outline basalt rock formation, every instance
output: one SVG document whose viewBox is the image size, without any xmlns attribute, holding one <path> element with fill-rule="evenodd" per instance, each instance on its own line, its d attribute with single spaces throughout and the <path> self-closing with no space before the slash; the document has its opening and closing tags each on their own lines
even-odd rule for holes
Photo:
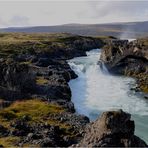
<svg viewBox="0 0 148 148">
<path fill-rule="evenodd" d="M 137 79 L 138 85 L 138 86 L 137 90 L 141 90 L 147 93 L 148 91 L 148 75 L 147 77 L 148 71 L 148 48 L 147 39 L 141 39 L 130 42 L 129 42 L 125 40 L 113 40 L 111 41 L 103 48 L 101 56 L 101 60 L 105 65 L 110 72 L 116 74 L 120 74 L 124 75 L 131 76 Z"/>
<path fill-rule="evenodd" d="M 29 96 L 29 94 L 33 93 L 36 84 L 35 83 L 35 77 L 34 73 L 33 73 L 29 70 L 29 66 L 25 64 L 21 64 L 13 61 L 8 61 L 8 59 L 0 62 L 0 94 L 1 98 L 3 98 L 7 101 L 14 101 L 18 99 L 22 99 L 25 97 Z"/>
<path fill-rule="evenodd" d="M 103 40 L 95 38 L 90 37 L 86 37 L 68 34 L 48 34 L 46 35 L 42 34 L 37 35 L 11 34 L 5 34 L 1 37 L 0 46 L 0 97 L 5 101 L 1 101 L 1 106 L 7 106 L 8 102 L 9 102 L 26 98 L 40 98 L 46 100 L 50 102 L 57 102 L 64 105 L 72 111 L 74 111 L 74 107 L 71 101 L 71 92 L 68 83 L 71 79 L 78 77 L 71 69 L 66 60 L 74 57 L 79 56 L 86 55 L 86 51 L 95 48 L 102 47 L 104 44 Z M 10 36 L 12 38 L 12 42 L 7 42 Z M 18 35 L 21 39 L 19 41 Z"/>
<path fill-rule="evenodd" d="M 86 51 L 96 48 L 101 48 L 104 44 L 103 40 L 98 38 L 86 37 L 67 34 L 28 34 L 3 34 L 0 38 L 0 146 L 8 147 L 11 146 L 34 146 L 32 147 L 69 146 L 78 142 L 81 137 L 82 139 L 85 125 L 90 122 L 87 117 L 76 114 L 75 111 L 74 105 L 71 101 L 71 91 L 68 82 L 72 79 L 76 78 L 77 76 L 68 64 L 67 60 L 74 57 L 86 55 Z"/>
<path fill-rule="evenodd" d="M 73 147 L 147 147 L 147 144 L 142 140 L 136 136 L 135 137 L 134 132 L 135 128 L 134 121 L 131 120 L 131 115 L 122 111 L 123 110 L 118 110 L 120 111 L 114 111 L 104 112 L 101 116 L 100 118 L 99 118 L 95 121 L 89 124 L 86 128 L 84 137 L 77 145 L 73 145 Z"/>
<path fill-rule="evenodd" d="M 30 99 L 32 100 L 19 101 L 12 104 L 8 107 L 3 109 L 4 110 L 0 110 L 0 144 L 6 147 L 11 146 L 24 147 L 30 145 L 28 146 L 37 147 L 35 146 L 41 147 L 45 147 L 68 146 L 72 144 L 77 142 L 82 136 L 84 132 L 84 128 L 87 123 L 89 123 L 89 119 L 86 117 L 81 115 L 73 114 L 74 113 L 68 111 L 64 108 L 61 106 L 54 103 L 51 103 L 37 99 Z"/>
</svg>

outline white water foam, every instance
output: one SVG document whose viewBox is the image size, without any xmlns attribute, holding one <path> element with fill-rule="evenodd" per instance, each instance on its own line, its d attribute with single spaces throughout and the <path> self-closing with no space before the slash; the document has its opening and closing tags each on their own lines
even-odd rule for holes
<svg viewBox="0 0 148 148">
<path fill-rule="evenodd" d="M 135 41 L 137 39 L 128 39 L 129 42 Z"/>
<path fill-rule="evenodd" d="M 85 57 L 80 57 L 69 60 L 69 64 L 78 76 L 78 78 L 70 81 L 69 84 L 72 91 L 72 101 L 74 102 L 75 106 L 77 112 L 88 116 L 92 120 L 97 118 L 99 114 L 103 112 L 103 111 L 121 109 L 128 112 L 132 114 L 134 119 L 137 120 L 137 126 L 141 126 L 139 119 L 138 116 L 139 118 L 144 120 L 142 122 L 145 122 L 144 118 L 148 116 L 148 101 L 141 98 L 141 96 L 137 96 L 134 92 L 135 91 L 130 91 L 130 87 L 135 84 L 135 80 L 134 79 L 121 76 L 114 76 L 105 72 L 101 70 L 99 65 L 98 64 L 99 59 L 100 55 L 100 51 L 101 50 L 98 49 L 87 52 L 87 56 Z M 144 134 L 144 138 L 148 141 L 148 136 L 147 138 Z M 139 129 L 136 129 L 136 132 L 139 133 L 138 131 Z M 144 128 L 142 133 L 146 131 Z M 147 127 L 147 134 L 148 132 L 148 125 Z"/>
</svg>

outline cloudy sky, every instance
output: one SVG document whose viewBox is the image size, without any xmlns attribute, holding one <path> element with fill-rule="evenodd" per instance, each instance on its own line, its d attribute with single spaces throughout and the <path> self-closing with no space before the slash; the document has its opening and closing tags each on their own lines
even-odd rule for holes
<svg viewBox="0 0 148 148">
<path fill-rule="evenodd" d="M 132 1 L 125 0 L 123 1 L 119 0 L 113 1 L 114 0 L 92 1 L 94 0 L 89 1 L 81 0 L 83 1 L 74 0 L 76 1 L 68 0 L 70 1 L 56 0 L 52 1 L 50 0 L 34 1 L 36 0 L 28 1 L 30 0 L 23 1 L 21 0 L 17 1 L 9 0 L 2 1 L 0 0 L 0 28 L 7 27 L 30 26 L 37 26 L 41 25 L 45 26 L 50 25 L 55 25 L 71 23 L 93 24 L 98 23 L 118 22 L 133 21 L 147 21 L 148 19 L 148 1 L 140 1 L 142 0 L 136 1 Z"/>
</svg>

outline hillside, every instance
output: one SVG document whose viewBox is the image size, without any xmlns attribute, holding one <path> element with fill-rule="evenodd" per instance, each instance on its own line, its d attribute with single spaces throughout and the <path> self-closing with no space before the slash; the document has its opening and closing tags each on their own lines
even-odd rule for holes
<svg viewBox="0 0 148 148">
<path fill-rule="evenodd" d="M 0 32 L 18 32 L 41 33 L 46 32 L 51 33 L 64 32 L 76 34 L 82 35 L 93 36 L 114 36 L 120 38 L 136 38 L 141 37 L 148 36 L 148 21 L 144 21 L 146 22 L 136 22 L 118 23 L 99 24 L 69 24 L 54 26 L 42 26 L 28 27 L 12 28 L 8 28 L 0 29 Z"/>
</svg>

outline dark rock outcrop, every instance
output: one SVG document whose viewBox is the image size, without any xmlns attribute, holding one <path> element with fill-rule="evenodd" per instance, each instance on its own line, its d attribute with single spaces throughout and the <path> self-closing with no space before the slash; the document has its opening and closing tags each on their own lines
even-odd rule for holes
<svg viewBox="0 0 148 148">
<path fill-rule="evenodd" d="M 8 131 L 4 126 L 0 125 L 0 137 L 5 136 L 8 134 Z"/>
<path fill-rule="evenodd" d="M 17 53 L 13 52 L 15 54 L 8 57 L 4 57 L 0 59 L 0 72 L 1 70 L 0 77 L 0 97 L 10 103 L 16 100 L 27 98 L 39 98 L 55 102 L 60 102 L 64 101 L 63 105 L 74 113 L 74 108 L 73 103 L 69 100 L 71 100 L 71 92 L 68 83 L 70 80 L 76 78 L 77 76 L 71 69 L 66 60 L 72 58 L 76 56 L 80 56 L 85 55 L 87 50 L 100 47 L 104 45 L 104 42 L 100 39 L 90 37 L 86 37 L 74 35 L 63 36 L 55 37 L 56 41 L 51 42 L 49 37 L 48 40 L 50 41 L 45 41 L 41 37 L 41 41 L 36 42 L 34 41 L 26 41 L 19 44 L 11 44 L 6 47 L 13 51 L 17 50 Z"/>
<path fill-rule="evenodd" d="M 0 62 L 0 94 L 1 98 L 3 98 L 8 101 L 13 101 L 17 99 L 27 97 L 31 92 L 32 94 L 35 88 L 35 77 L 34 73 L 30 71 L 29 66 L 26 64 L 21 64 L 13 61 L 9 62 L 6 60 L 4 60 Z"/>
<path fill-rule="evenodd" d="M 60 146 L 69 146 L 78 142 L 82 137 L 84 132 L 84 128 L 89 121 L 87 117 L 76 114 L 75 111 L 74 105 L 71 101 L 71 91 L 68 82 L 72 79 L 78 77 L 70 67 L 67 60 L 74 57 L 86 55 L 86 51 L 96 48 L 102 47 L 104 44 L 102 40 L 90 37 L 86 37 L 74 35 L 69 35 L 65 37 L 61 36 L 54 38 L 54 35 L 46 38 L 46 42 L 44 37 L 37 40 L 35 35 L 35 41 L 27 41 L 21 42 L 17 44 L 12 42 L 10 45 L 0 45 L 2 49 L 5 48 L 13 54 L 10 55 L 9 53 L 1 54 L 0 57 L 0 98 L 1 116 L 7 117 L 8 112 L 4 112 L 6 106 L 8 110 L 10 104 L 17 102 L 17 100 L 28 100 L 30 99 L 41 100 L 44 102 L 51 104 L 55 104 L 61 107 L 64 111 L 64 113 L 55 114 L 56 108 L 51 115 L 50 113 L 40 121 L 34 121 L 29 122 L 31 118 L 30 116 L 20 117 L 13 115 L 17 112 L 13 111 L 10 114 L 10 118 L 8 122 L 10 126 L 7 128 L 0 126 L 0 134 L 2 138 L 12 137 L 16 137 L 20 140 L 14 142 L 14 146 L 24 146 L 26 143 L 30 146 L 53 147 Z M 11 114 L 15 118 L 11 120 Z M 38 110 L 38 105 L 35 109 Z M 4 57 L 3 55 L 8 55 Z M 26 106 L 29 108 L 31 106 Z"/>
<path fill-rule="evenodd" d="M 144 41 L 142 40 L 138 40 L 131 42 L 128 43 L 127 41 L 113 40 L 115 41 L 112 41 L 107 45 L 103 48 L 101 55 L 101 60 L 105 65 L 110 72 L 116 74 L 121 74 L 134 77 L 135 78 L 136 78 L 140 89 L 145 92 L 148 92 L 148 76 L 147 78 L 148 70 L 148 46 L 142 42 Z"/>
<path fill-rule="evenodd" d="M 147 70 L 146 68 L 148 60 L 148 50 L 143 47 L 141 47 L 137 42 L 137 44 L 135 43 L 136 41 L 128 43 L 127 44 L 126 39 L 124 43 L 124 39 L 123 41 L 117 40 L 116 42 L 114 41 L 110 41 L 112 42 L 104 47 L 101 55 L 101 59 L 105 64 L 107 67 L 109 71 L 121 74 L 123 74 L 124 70 L 129 67 L 129 70 L 132 66 L 135 72 L 144 72 Z M 139 65 L 138 67 L 136 66 Z"/>
<path fill-rule="evenodd" d="M 84 137 L 80 142 L 79 144 L 75 145 L 72 146 L 76 147 L 147 147 L 147 144 L 142 140 L 136 136 L 135 137 L 134 132 L 135 128 L 134 121 L 131 120 L 131 115 L 122 111 L 123 110 L 118 110 L 120 111 L 114 111 L 104 112 L 99 119 L 96 120 L 96 121 L 89 124 L 86 129 Z"/>
<path fill-rule="evenodd" d="M 30 98 L 41 98 L 45 100 L 56 102 L 60 102 L 60 104 L 62 104 L 60 100 L 64 100 L 63 106 L 74 112 L 74 108 L 73 103 L 69 100 L 71 100 L 71 91 L 69 87 L 68 82 L 72 79 L 76 78 L 77 76 L 71 69 L 67 62 L 63 60 L 55 60 L 47 59 L 49 60 L 46 64 L 46 68 L 40 60 L 39 59 L 40 65 L 28 64 L 21 64 L 17 62 L 15 62 L 7 63 L 6 61 L 2 61 L 0 64 L 0 71 L 1 69 L 0 78 L 0 95 L 3 100 L 4 101 L 0 102 L 1 107 L 9 106 L 6 104 L 11 104 L 11 101 L 12 102 L 19 99 Z"/>
<path fill-rule="evenodd" d="M 24 116 L 24 117 L 15 121 L 11 122 L 10 127 L 7 129 L 0 125 L 0 138 L 6 136 L 4 137 L 10 136 L 21 137 L 21 139 L 17 142 L 17 146 L 24 146 L 26 143 L 30 145 L 37 145 L 41 147 L 52 147 L 61 146 L 59 147 L 69 146 L 72 144 L 77 143 L 80 138 L 82 138 L 84 131 L 85 126 L 89 123 L 89 119 L 87 117 L 70 113 L 61 113 L 61 114 L 50 117 L 50 115 L 48 118 L 53 120 L 58 121 L 65 124 L 65 127 L 67 124 L 67 131 L 65 131 L 64 127 L 63 130 L 60 126 L 56 125 L 51 125 L 47 123 L 40 122 L 36 123 L 35 122 L 31 124 L 29 122 L 28 124 L 29 118 L 28 116 Z"/>
</svg>

